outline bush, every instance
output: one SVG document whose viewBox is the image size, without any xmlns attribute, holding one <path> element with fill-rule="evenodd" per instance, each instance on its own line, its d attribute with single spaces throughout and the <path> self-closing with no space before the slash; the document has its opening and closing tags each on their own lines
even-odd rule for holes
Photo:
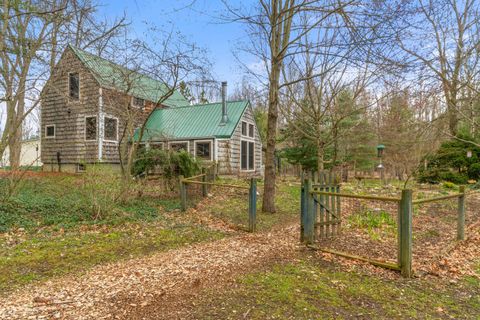
<svg viewBox="0 0 480 320">
<path fill-rule="evenodd" d="M 472 179 L 476 179 L 476 180 L 480 178 L 480 163 L 472 163 L 468 169 L 468 177 Z"/>
<path fill-rule="evenodd" d="M 440 173 L 439 177 L 441 181 L 445 181 L 450 182 L 457 184 L 466 184 L 468 181 L 468 176 L 467 176 L 464 174 L 460 173 L 456 173 L 449 171 L 445 172 Z"/>
<path fill-rule="evenodd" d="M 143 150 L 138 150 L 132 171 L 133 176 L 138 176 L 145 175 L 151 172 L 158 171 L 168 179 L 172 179 L 182 175 L 186 177 L 189 177 L 199 173 L 201 166 L 199 161 L 197 160 L 187 152 L 183 150 L 177 152 L 155 149 Z"/>
</svg>

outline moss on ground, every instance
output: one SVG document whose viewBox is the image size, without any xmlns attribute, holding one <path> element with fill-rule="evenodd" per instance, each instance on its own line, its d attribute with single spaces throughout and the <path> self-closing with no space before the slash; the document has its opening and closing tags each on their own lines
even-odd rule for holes
<svg viewBox="0 0 480 320">
<path fill-rule="evenodd" d="M 434 283 L 423 280 L 384 280 L 370 275 L 341 271 L 325 264 L 319 265 L 304 261 L 293 264 L 277 266 L 266 272 L 249 274 L 240 279 L 237 286 L 220 295 L 213 293 L 201 302 L 195 312 L 202 319 L 358 319 L 405 319 L 409 318 L 422 319 L 452 318 L 459 319 L 478 319 L 480 315 L 480 289 L 477 280 L 470 279 L 462 281 L 455 285 Z"/>
<path fill-rule="evenodd" d="M 215 231 L 192 225 L 178 225 L 165 228 L 156 224 L 150 224 L 144 223 L 97 231 L 90 231 L 84 232 L 77 230 L 62 234 L 43 234 L 36 236 L 29 236 L 17 245 L 7 245 L 4 240 L 0 245 L 0 292 L 10 290 L 33 281 L 44 280 L 59 275 L 82 272 L 96 265 L 144 255 L 157 251 L 162 251 L 179 247 L 186 244 L 222 238 L 223 234 Z"/>
</svg>

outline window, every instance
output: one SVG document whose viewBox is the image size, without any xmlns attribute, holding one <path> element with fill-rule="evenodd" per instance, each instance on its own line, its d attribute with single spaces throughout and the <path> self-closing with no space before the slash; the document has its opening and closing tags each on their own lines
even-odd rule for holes
<svg viewBox="0 0 480 320">
<path fill-rule="evenodd" d="M 55 136 L 55 125 L 47 125 L 45 128 L 45 137 L 48 138 L 54 138 Z"/>
<path fill-rule="evenodd" d="M 254 126 L 253 124 L 249 124 L 249 129 L 248 136 L 254 138 Z"/>
<path fill-rule="evenodd" d="M 241 170 L 254 170 L 255 168 L 255 164 L 254 160 L 255 156 L 255 146 L 254 142 L 244 141 L 242 139 L 241 144 Z"/>
<path fill-rule="evenodd" d="M 79 89 L 80 91 L 79 82 L 79 74 L 77 73 L 69 73 L 69 95 L 71 99 L 78 100 L 79 98 Z"/>
<path fill-rule="evenodd" d="M 243 121 L 242 122 L 242 135 L 245 136 L 247 135 L 247 123 Z"/>
<path fill-rule="evenodd" d="M 118 121 L 118 119 L 110 117 L 105 117 L 105 122 L 104 139 L 110 141 L 117 141 Z"/>
<path fill-rule="evenodd" d="M 211 142 L 209 141 L 204 141 L 200 142 L 195 142 L 195 156 L 199 158 L 207 160 L 211 160 Z"/>
<path fill-rule="evenodd" d="M 140 98 L 134 97 L 133 98 L 133 106 L 141 108 L 145 107 L 144 106 L 145 100 Z"/>
<path fill-rule="evenodd" d="M 86 170 L 86 165 L 81 163 L 80 163 L 78 164 L 77 165 L 77 172 L 85 172 Z"/>
<path fill-rule="evenodd" d="M 151 149 L 162 150 L 164 149 L 164 144 L 161 142 L 153 142 L 149 144 L 149 145 Z"/>
<path fill-rule="evenodd" d="M 174 142 L 169 144 L 169 148 L 173 151 L 179 152 L 181 150 L 188 151 L 188 142 Z"/>
<path fill-rule="evenodd" d="M 97 138 L 97 120 L 96 116 L 85 117 L 85 140 L 96 140 Z"/>
</svg>

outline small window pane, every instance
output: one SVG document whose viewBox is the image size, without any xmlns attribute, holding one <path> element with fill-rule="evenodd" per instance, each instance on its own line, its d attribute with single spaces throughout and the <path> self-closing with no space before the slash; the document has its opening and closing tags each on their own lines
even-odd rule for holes
<svg viewBox="0 0 480 320">
<path fill-rule="evenodd" d="M 69 92 L 70 98 L 77 100 L 79 99 L 79 74 L 77 73 L 70 73 L 69 76 L 69 88 L 70 94 Z"/>
<path fill-rule="evenodd" d="M 55 135 L 55 126 L 51 125 L 50 126 L 46 126 L 46 136 L 49 137 L 54 137 Z"/>
<path fill-rule="evenodd" d="M 85 121 L 85 139 L 88 140 L 96 140 L 97 134 L 97 121 L 96 117 L 87 117 Z"/>
<path fill-rule="evenodd" d="M 171 143 L 170 145 L 170 149 L 177 152 L 181 150 L 188 151 L 188 144 L 186 143 Z"/>
<path fill-rule="evenodd" d="M 209 142 L 197 142 L 196 145 L 196 157 L 197 157 L 210 160 L 211 158 L 211 143 Z"/>
<path fill-rule="evenodd" d="M 246 136 L 247 134 L 247 123 L 242 121 L 242 135 Z"/>
<path fill-rule="evenodd" d="M 254 135 L 254 126 L 253 124 L 249 124 L 249 137 L 252 137 L 253 139 Z"/>
<path fill-rule="evenodd" d="M 254 170 L 254 144 L 253 142 L 249 142 L 248 162 L 248 169 L 250 170 Z"/>
<path fill-rule="evenodd" d="M 105 117 L 105 129 L 104 138 L 107 140 L 116 141 L 117 139 L 117 129 L 118 121 L 116 120 L 118 119 Z"/>
<path fill-rule="evenodd" d="M 247 142 L 248 141 L 241 141 L 241 169 L 243 170 L 247 170 L 248 153 Z"/>
</svg>

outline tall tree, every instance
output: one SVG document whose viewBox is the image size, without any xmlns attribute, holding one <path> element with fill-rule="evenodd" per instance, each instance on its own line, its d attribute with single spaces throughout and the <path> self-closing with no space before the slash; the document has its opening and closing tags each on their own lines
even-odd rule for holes
<svg viewBox="0 0 480 320">
<path fill-rule="evenodd" d="M 279 116 L 279 97 L 282 84 L 282 69 L 286 57 L 293 55 L 302 50 L 298 41 L 331 15 L 345 15 L 345 7 L 355 1 L 278 0 L 260 0 L 258 5 L 252 10 L 245 10 L 241 8 L 234 8 L 224 1 L 229 12 L 231 21 L 239 21 L 246 24 L 250 38 L 249 43 L 244 49 L 259 60 L 267 72 L 266 86 L 268 87 L 268 116 L 265 159 L 265 176 L 264 193 L 262 207 L 262 211 L 272 213 L 276 212 L 275 205 L 276 182 L 275 159 L 277 127 Z M 305 21 L 309 22 L 305 29 Z"/>
</svg>

